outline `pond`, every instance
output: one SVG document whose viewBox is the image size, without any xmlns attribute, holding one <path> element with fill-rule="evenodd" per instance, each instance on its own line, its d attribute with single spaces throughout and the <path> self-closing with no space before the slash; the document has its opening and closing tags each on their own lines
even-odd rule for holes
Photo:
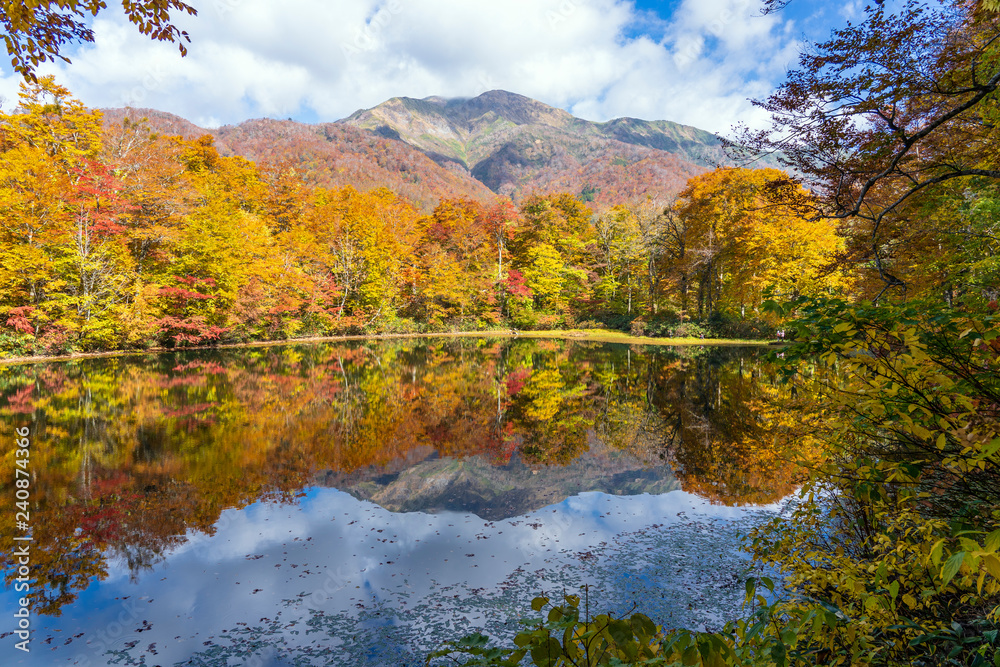
<svg viewBox="0 0 1000 667">
<path fill-rule="evenodd" d="M 419 665 L 440 642 L 477 629 L 497 637 L 514 633 L 538 593 L 586 593 L 592 610 L 627 612 L 636 605 L 666 627 L 714 628 L 739 612 L 748 563 L 738 550 L 739 536 L 774 513 L 797 483 L 788 426 L 796 418 L 781 407 L 785 389 L 760 348 L 662 348 L 533 339 L 462 338 L 351 342 L 137 355 L 0 368 L 0 425 L 6 445 L 0 489 L 12 509 L 0 521 L 6 582 L 3 601 L 4 665 Z M 18 555 L 28 544 L 30 652 L 17 651 Z M 30 468 L 30 529 L 14 521 L 17 466 Z M 19 465 L 14 429 L 29 427 L 30 457 Z"/>
</svg>

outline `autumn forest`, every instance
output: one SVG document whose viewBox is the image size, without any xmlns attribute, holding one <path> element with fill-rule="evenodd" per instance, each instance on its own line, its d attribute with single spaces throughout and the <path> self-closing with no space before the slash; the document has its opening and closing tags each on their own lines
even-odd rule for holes
<svg viewBox="0 0 1000 667">
<path fill-rule="evenodd" d="M 221 157 L 210 136 L 189 140 L 155 134 L 141 118 L 109 124 L 51 80 L 25 86 L 19 107 L 1 119 L 3 156 L 0 195 L 4 255 L 0 269 L 0 350 L 9 355 L 181 346 L 359 333 L 611 327 L 658 335 L 725 335 L 758 339 L 773 334 L 775 319 L 759 310 L 765 298 L 844 294 L 855 278 L 834 264 L 845 244 L 830 222 L 764 206 L 763 191 L 780 173 L 767 169 L 720 169 L 692 179 L 678 196 L 641 199 L 595 212 L 578 193 L 529 194 L 521 200 L 445 198 L 428 210 L 387 189 L 323 188 L 302 177 L 289 161 L 255 164 L 241 157 Z"/>
<path fill-rule="evenodd" d="M 471 99 L 397 98 L 325 126 L 266 119 L 204 132 L 157 111 L 89 109 L 51 77 L 35 77 L 32 70 L 63 43 L 7 42 L 16 70 L 26 75 L 18 103 L 0 114 L 0 356 L 0 418 L 30 427 L 46 475 L 40 477 L 39 607 L 54 615 L 107 573 L 108 554 L 124 557 L 130 572 L 149 569 L 191 532 L 210 532 L 223 511 L 269 497 L 292 501 L 314 483 L 345 487 L 366 501 L 380 492 L 412 501 L 386 470 L 397 464 L 479 466 L 474 493 L 527 470 L 521 499 L 542 467 L 559 479 L 560 466 L 603 460 L 633 495 L 665 493 L 665 478 L 715 508 L 784 502 L 739 536 L 750 563 L 724 585 L 746 592 L 741 614 L 694 628 L 644 616 L 643 595 L 626 617 L 593 610 L 588 594 L 539 592 L 528 608 L 506 609 L 493 637 L 453 624 L 422 664 L 501 665 L 903 666 L 1000 666 L 1000 3 L 996 0 L 854 4 L 857 17 L 806 48 L 767 98 L 753 101 L 767 125 L 735 128 L 728 139 L 666 121 L 587 121 L 517 94 L 494 90 Z M 156 39 L 184 42 L 168 11 L 195 11 L 179 0 L 124 2 L 130 20 Z M 523 334 L 552 330 L 628 332 L 628 345 L 526 340 Z M 61 38 L 92 38 L 79 2 L 67 1 Z M 321 337 L 474 333 L 454 340 L 316 341 Z M 651 486 L 641 472 L 614 468 L 622 455 L 670 471 Z M 67 362 L 24 358 L 122 350 L 147 354 Z M 23 12 L 38 35 L 52 28 L 53 2 Z M 763 17 L 784 11 L 789 0 L 762 0 Z M 762 349 L 708 349 L 721 338 Z M 722 547 L 714 543 L 696 555 L 707 563 Z M 212 348 L 263 341 L 242 351 Z M 414 509 L 400 500 L 389 514 Z"/>
</svg>

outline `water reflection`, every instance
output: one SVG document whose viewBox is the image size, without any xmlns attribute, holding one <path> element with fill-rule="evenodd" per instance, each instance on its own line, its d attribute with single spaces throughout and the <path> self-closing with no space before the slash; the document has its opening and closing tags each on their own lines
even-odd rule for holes
<svg viewBox="0 0 1000 667">
<path fill-rule="evenodd" d="M 282 347 L 101 359 L 0 369 L 0 418 L 5 432 L 29 423 L 32 430 L 33 556 L 37 614 L 64 615 L 64 633 L 101 613 L 120 613 L 115 597 L 150 593 L 167 570 L 166 587 L 205 595 L 231 601 L 257 587 L 261 611 L 296 597 L 295 577 L 277 582 L 259 572 L 222 564 L 265 552 L 259 560 L 278 558 L 275 549 L 258 546 L 266 531 L 255 521 L 253 511 L 308 512 L 310 520 L 345 527 L 347 515 L 382 543 L 415 546 L 418 525 L 434 526 L 454 514 L 490 539 L 489 553 L 457 554 L 445 566 L 438 548 L 421 561 L 416 550 L 379 552 L 379 568 L 408 581 L 415 601 L 437 562 L 441 576 L 457 573 L 465 590 L 499 590 L 495 576 L 479 582 L 469 571 L 558 530 L 548 523 L 523 519 L 552 506 L 562 522 L 568 502 L 591 496 L 607 500 L 669 497 L 678 486 L 720 505 L 767 504 L 785 496 L 795 485 L 795 467 L 787 463 L 796 418 L 780 405 L 784 390 L 761 354 L 746 350 L 703 350 L 682 354 L 666 349 L 530 340 L 458 339 Z M 602 540 L 601 560 L 619 528 L 605 526 L 559 546 L 576 549 L 578 570 Z M 343 561 L 326 560 L 307 576 L 365 572 L 367 565 L 343 554 Z M 273 524 L 340 554 L 321 530 L 286 519 Z M 201 570 L 219 570 L 215 584 L 177 579 L 197 551 Z M 496 573 L 545 561 L 545 552 L 510 557 Z M 205 609 L 185 615 L 162 602 L 139 616 L 205 617 Z M 330 618 L 357 603 L 331 596 L 328 606 L 309 608 Z M 2 493 L 12 493 L 14 456 L 6 456 Z M 3 516 L 0 528 L 5 546 L 14 533 L 13 516 Z M 523 522 L 500 540 L 494 521 Z M 309 596 L 327 582 L 308 579 L 302 588 Z M 300 574 L 308 569 L 305 553 L 291 558 Z M 360 510 L 378 513 L 381 528 L 360 517 Z M 13 576 L 9 552 L 3 552 L 9 585 Z M 347 531 L 335 539 L 357 544 Z M 387 590 L 360 580 L 350 585 Z M 720 506 L 707 514 L 730 516 Z"/>
</svg>

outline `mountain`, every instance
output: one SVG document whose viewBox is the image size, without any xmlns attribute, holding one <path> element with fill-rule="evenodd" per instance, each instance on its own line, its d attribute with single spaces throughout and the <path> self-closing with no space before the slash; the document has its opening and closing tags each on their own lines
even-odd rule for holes
<svg viewBox="0 0 1000 667">
<path fill-rule="evenodd" d="M 517 94 L 495 90 L 470 99 L 446 99 L 438 97 L 419 99 L 396 97 L 371 109 L 359 110 L 339 123 L 369 130 L 381 136 L 397 140 L 418 148 L 441 164 L 457 163 L 495 192 L 519 197 L 534 191 L 564 190 L 592 193 L 599 203 L 614 203 L 639 196 L 671 194 L 678 191 L 690 177 L 727 162 L 719 137 L 693 127 L 670 122 L 621 118 L 599 123 L 576 118 L 567 112 Z"/>
<path fill-rule="evenodd" d="M 441 198 L 462 197 L 486 201 L 495 195 L 458 165 L 442 166 L 419 150 L 401 142 L 388 139 L 366 130 L 336 123 L 306 124 L 288 120 L 257 119 L 215 129 L 202 128 L 171 114 L 150 109 L 104 109 L 105 124 L 118 124 L 127 116 L 135 120 L 146 118 L 151 129 L 162 134 L 177 135 L 190 140 L 207 134 L 214 137 L 216 147 L 223 156 L 239 155 L 256 162 L 290 161 L 306 181 L 329 188 L 351 185 L 360 190 L 384 186 L 408 198 L 423 210 L 430 210 Z"/>
<path fill-rule="evenodd" d="M 689 178 L 728 162 L 717 135 L 673 122 L 620 118 L 601 123 L 577 118 L 565 111 L 517 94 L 496 90 L 468 99 L 397 97 L 333 123 L 305 124 L 289 120 L 258 119 L 215 129 L 204 129 L 174 115 L 149 109 L 104 109 L 106 123 L 118 123 L 127 115 L 133 118 L 145 117 L 154 131 L 191 138 L 211 133 L 222 155 L 240 155 L 255 161 L 291 161 L 307 180 L 328 187 L 351 185 L 363 190 L 383 185 L 407 197 L 424 210 L 430 210 L 441 198 L 464 197 L 487 202 L 496 192 L 519 199 L 536 192 L 567 191 L 596 202 L 598 208 L 650 196 L 663 199 L 681 190 Z"/>
<path fill-rule="evenodd" d="M 522 515 L 584 492 L 595 491 L 618 495 L 660 494 L 679 489 L 680 485 L 668 466 L 647 466 L 629 454 L 610 450 L 595 439 L 591 443 L 590 450 L 566 465 L 528 465 L 515 455 L 506 466 L 492 465 L 481 456 L 461 458 L 440 458 L 435 455 L 396 462 L 387 466 L 345 473 L 324 472 L 316 476 L 316 484 L 341 489 L 360 499 L 371 501 L 392 512 L 434 512 L 448 511 L 469 512 L 490 521 Z"/>
</svg>

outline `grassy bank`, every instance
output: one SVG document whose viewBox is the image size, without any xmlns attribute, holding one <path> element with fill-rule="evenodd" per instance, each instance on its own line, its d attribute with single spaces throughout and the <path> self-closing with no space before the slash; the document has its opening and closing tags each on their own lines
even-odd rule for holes
<svg viewBox="0 0 1000 667">
<path fill-rule="evenodd" d="M 153 347 L 140 350 L 113 350 L 97 352 L 85 352 L 46 356 L 29 356 L 0 358 L 0 366 L 90 358 L 97 358 L 154 354 L 184 350 L 223 349 L 278 346 L 342 341 L 462 337 L 477 338 L 540 338 L 573 340 L 591 342 L 665 346 L 769 346 L 769 341 L 739 339 L 697 338 L 676 338 L 636 337 L 623 332 L 608 329 L 525 331 L 503 330 L 490 331 L 467 331 L 432 333 L 379 334 L 312 337 L 178 348 Z"/>
</svg>

